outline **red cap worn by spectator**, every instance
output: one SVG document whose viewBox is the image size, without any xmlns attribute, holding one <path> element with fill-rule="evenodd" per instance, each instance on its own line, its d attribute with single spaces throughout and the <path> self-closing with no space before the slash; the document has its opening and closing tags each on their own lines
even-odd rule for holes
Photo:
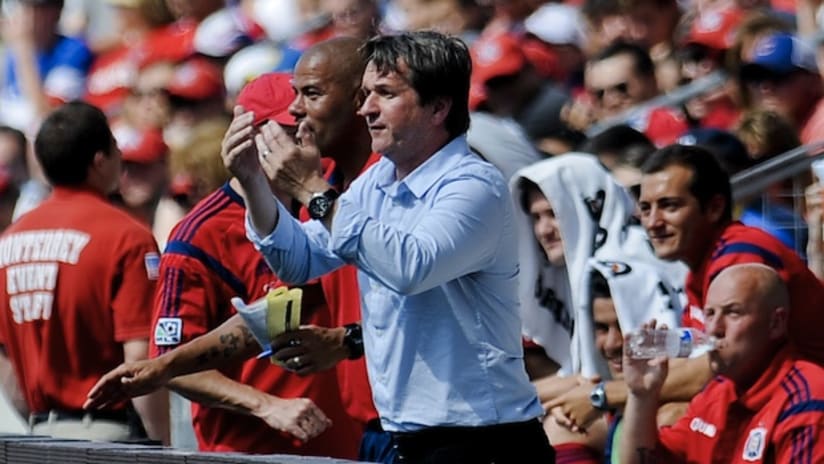
<svg viewBox="0 0 824 464">
<path fill-rule="evenodd" d="M 275 72 L 261 75 L 244 86 L 237 98 L 237 104 L 241 106 L 247 111 L 251 111 L 255 114 L 254 124 L 258 125 L 270 120 L 286 126 L 295 126 L 296 122 L 293 116 L 287 111 L 295 97 L 295 93 L 291 83 L 292 74 Z"/>
<path fill-rule="evenodd" d="M 202 100 L 222 95 L 224 89 L 223 82 L 223 77 L 220 68 L 205 59 L 195 58 L 184 62 L 178 65 L 175 69 L 170 81 L 166 84 L 166 89 L 171 95 L 191 100 Z"/>
<path fill-rule="evenodd" d="M 168 152 L 168 148 L 163 139 L 163 135 L 161 129 L 151 129 L 141 130 L 126 124 L 114 124 L 112 128 L 112 132 L 122 153 L 122 157 L 123 161 L 145 164 L 150 164 L 164 159 Z"/>
<path fill-rule="evenodd" d="M 471 48 L 473 71 L 472 75 L 473 79 L 480 83 L 484 83 L 496 77 L 513 75 L 521 71 L 527 63 L 527 58 L 521 48 L 520 43 L 516 38 L 508 34 L 499 34 L 492 36 L 480 38 Z"/>
<path fill-rule="evenodd" d="M 527 58 L 522 49 L 518 40 L 509 34 L 496 34 L 480 37 L 470 49 L 472 64 L 472 70 L 469 105 L 473 110 L 486 100 L 485 83 L 492 79 L 498 77 L 514 75 L 521 71 L 527 63 Z"/>
<path fill-rule="evenodd" d="M 685 39 L 685 44 L 697 44 L 721 51 L 731 48 L 735 39 L 738 27 L 744 19 L 745 12 L 734 5 L 721 8 L 711 8 L 698 15 L 694 20 L 687 36 Z"/>
</svg>

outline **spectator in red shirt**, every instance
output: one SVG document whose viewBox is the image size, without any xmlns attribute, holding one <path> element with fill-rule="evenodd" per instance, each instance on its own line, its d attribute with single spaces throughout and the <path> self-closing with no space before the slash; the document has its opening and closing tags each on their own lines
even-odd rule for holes
<svg viewBox="0 0 824 464">
<path fill-rule="evenodd" d="M 132 400 L 132 407 L 121 403 L 96 412 L 83 411 L 84 393 L 106 372 L 124 361 L 146 359 L 151 319 L 151 299 L 156 287 L 158 252 L 150 230 L 107 202 L 105 196 L 116 188 L 121 170 L 121 155 L 103 113 L 89 104 L 74 102 L 63 105 L 45 120 L 34 142 L 37 159 L 55 190 L 45 201 L 9 227 L 0 238 L 0 368 L 11 364 L 15 371 L 3 379 L 4 387 L 18 387 L 24 394 L 31 432 L 42 435 L 112 441 L 140 438 L 140 421 L 149 437 L 168 442 L 168 403 L 164 392 Z"/>
<path fill-rule="evenodd" d="M 685 416 L 673 426 L 657 430 L 655 416 L 658 406 L 658 395 L 667 373 L 667 357 L 634 360 L 624 355 L 624 376 L 630 391 L 624 414 L 620 462 L 629 464 L 641 462 L 737 463 L 750 462 L 823 462 L 824 446 L 820 446 L 824 421 L 820 405 L 824 402 L 824 370 L 818 365 L 799 359 L 787 341 L 789 319 L 792 312 L 788 290 L 775 270 L 763 264 L 750 263 L 732 266 L 722 271 L 710 286 L 704 311 L 708 330 L 719 341 L 709 357 L 712 370 L 717 376 L 691 403 Z"/>
<path fill-rule="evenodd" d="M 689 307 L 684 313 L 683 326 L 704 328 L 703 308 L 710 283 L 725 268 L 734 264 L 754 262 L 768 265 L 775 269 L 788 287 L 793 310 L 789 322 L 790 341 L 797 346 L 801 354 L 819 362 L 824 360 L 824 342 L 818 330 L 822 325 L 822 314 L 815 302 L 824 301 L 824 287 L 795 252 L 767 233 L 732 220 L 731 188 L 728 177 L 710 152 L 698 146 L 671 145 L 654 153 L 642 168 L 641 194 L 639 202 L 642 223 L 647 231 L 656 254 L 663 259 L 684 261 L 690 269 L 686 284 Z"/>
</svg>

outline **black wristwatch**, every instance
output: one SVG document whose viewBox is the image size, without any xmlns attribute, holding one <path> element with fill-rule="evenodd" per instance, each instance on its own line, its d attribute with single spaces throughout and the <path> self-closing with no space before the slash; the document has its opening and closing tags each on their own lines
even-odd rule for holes
<svg viewBox="0 0 824 464">
<path fill-rule="evenodd" d="M 604 386 L 606 384 L 601 380 L 594 388 L 590 394 L 590 398 L 592 406 L 597 409 L 603 411 L 608 410 L 608 403 Z"/>
<path fill-rule="evenodd" d="M 338 199 L 339 193 L 334 189 L 330 189 L 322 193 L 314 193 L 308 203 L 307 207 L 309 214 L 312 219 L 323 219 L 329 215 L 333 207 L 335 199 Z"/>
<path fill-rule="evenodd" d="M 344 331 L 343 345 L 346 346 L 349 352 L 347 358 L 353 360 L 361 358 L 364 354 L 364 349 L 361 324 L 356 323 L 344 325 L 345 333 Z"/>
</svg>

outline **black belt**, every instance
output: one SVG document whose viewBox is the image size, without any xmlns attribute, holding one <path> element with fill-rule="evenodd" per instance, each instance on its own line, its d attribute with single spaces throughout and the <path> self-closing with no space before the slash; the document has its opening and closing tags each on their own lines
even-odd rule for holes
<svg viewBox="0 0 824 464">
<path fill-rule="evenodd" d="M 128 424 L 129 422 L 129 414 L 127 410 L 109 411 L 94 411 L 78 410 L 74 411 L 66 410 L 52 410 L 47 412 L 34 413 L 30 414 L 30 425 L 36 425 L 42 423 L 47 422 L 52 418 L 57 421 L 68 420 L 83 420 L 86 416 L 93 420 L 103 420 Z"/>
<path fill-rule="evenodd" d="M 394 447 L 398 453 L 398 462 L 407 463 L 430 462 L 442 462 L 478 464 L 487 463 L 554 463 L 554 452 L 548 442 L 540 422 L 536 419 L 522 422 L 472 427 L 430 427 L 415 432 L 403 433 L 391 432 Z"/>
</svg>

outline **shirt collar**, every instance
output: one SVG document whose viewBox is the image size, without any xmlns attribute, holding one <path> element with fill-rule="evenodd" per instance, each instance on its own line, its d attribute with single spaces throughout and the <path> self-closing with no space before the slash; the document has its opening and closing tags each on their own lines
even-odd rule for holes
<svg viewBox="0 0 824 464">
<path fill-rule="evenodd" d="M 755 383 L 745 392 L 740 397 L 738 401 L 746 408 L 751 411 L 756 411 L 762 409 L 778 390 L 780 382 L 783 382 L 787 372 L 793 363 L 790 348 L 786 346 L 779 351 L 769 364 L 764 372 Z"/>
<path fill-rule="evenodd" d="M 784 346 L 775 356 L 755 383 L 746 391 L 739 395 L 733 381 L 721 375 L 716 377 L 711 381 L 722 382 L 723 386 L 717 395 L 724 398 L 723 402 L 727 404 L 736 403 L 750 411 L 757 411 L 762 409 L 772 398 L 778 390 L 779 386 L 784 379 L 794 360 L 790 347 Z"/>
<path fill-rule="evenodd" d="M 379 187 L 392 196 L 403 190 L 407 190 L 420 199 L 442 176 L 448 172 L 465 156 L 470 153 L 465 134 L 453 139 L 443 147 L 437 151 L 402 180 L 398 182 L 395 176 L 394 164 L 388 163 L 391 168 L 391 174 L 384 177 L 384 181 L 377 183 Z"/>
<path fill-rule="evenodd" d="M 740 223 L 737 221 L 733 221 L 714 231 L 707 242 L 712 244 L 706 251 L 699 267 L 696 271 L 690 270 L 686 280 L 686 287 L 700 300 L 695 304 L 699 304 L 703 308 L 705 301 L 704 291 L 707 289 L 704 286 L 704 281 L 708 270 L 714 261 L 715 253 L 727 243 L 723 236 L 731 225 Z"/>
</svg>

